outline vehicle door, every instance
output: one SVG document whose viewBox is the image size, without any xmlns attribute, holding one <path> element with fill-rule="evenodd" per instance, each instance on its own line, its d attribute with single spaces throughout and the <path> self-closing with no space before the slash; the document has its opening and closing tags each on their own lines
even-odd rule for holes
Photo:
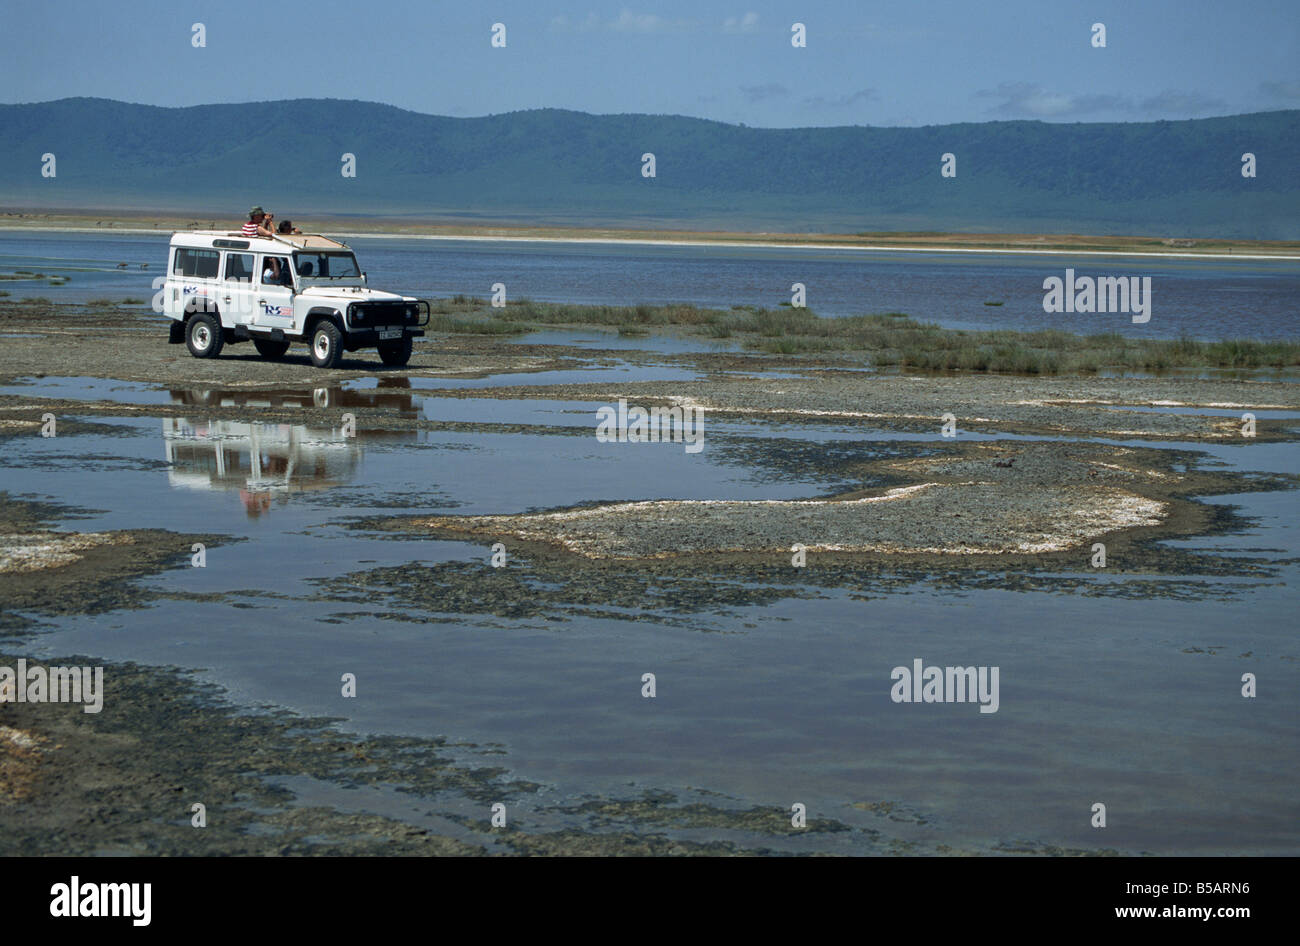
<svg viewBox="0 0 1300 946">
<path fill-rule="evenodd" d="M 255 297 L 257 288 L 254 281 L 255 267 L 255 255 L 251 253 L 226 252 L 222 277 L 221 296 L 223 301 L 222 310 L 227 316 L 227 320 L 238 325 L 248 325 L 253 323 L 256 311 Z"/>
<path fill-rule="evenodd" d="M 258 270 L 259 274 L 256 294 L 256 313 L 255 324 L 260 327 L 277 328 L 288 332 L 293 330 L 294 321 L 293 312 L 294 280 L 289 255 L 264 254 L 260 260 Z"/>
<path fill-rule="evenodd" d="M 180 247 L 176 249 L 172 273 L 175 280 L 179 283 L 180 297 L 174 302 L 181 311 L 191 310 L 201 312 L 219 311 L 222 295 L 222 285 L 219 279 L 220 252 L 216 250 L 191 247 Z M 174 294 L 177 287 L 173 285 Z"/>
</svg>

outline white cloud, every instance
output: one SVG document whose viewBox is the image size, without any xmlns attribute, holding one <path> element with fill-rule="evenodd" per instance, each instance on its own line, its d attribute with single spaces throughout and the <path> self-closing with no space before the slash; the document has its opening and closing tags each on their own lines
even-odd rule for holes
<svg viewBox="0 0 1300 946">
<path fill-rule="evenodd" d="M 789 91 L 785 86 L 774 83 L 760 85 L 739 87 L 741 92 L 748 102 L 755 103 L 770 99 L 782 97 L 788 95 Z"/>
<path fill-rule="evenodd" d="M 975 97 L 996 98 L 1003 100 L 988 110 L 993 113 L 1014 117 L 1043 118 L 1055 118 L 1081 115 L 1110 110 L 1128 110 L 1133 106 L 1120 96 L 1102 94 L 1074 95 L 1047 90 L 1035 83 L 1025 82 L 1009 82 L 1000 84 L 996 89 L 977 91 Z"/>
<path fill-rule="evenodd" d="M 1266 95 L 1278 100 L 1294 102 L 1300 100 L 1300 81 L 1276 81 L 1261 82 L 1261 91 Z"/>
<path fill-rule="evenodd" d="M 595 12 L 589 12 L 586 17 L 580 20 L 571 19 L 563 15 L 552 17 L 549 28 L 558 32 L 581 32 L 606 31 L 635 34 L 650 34 L 677 31 L 690 28 L 699 25 L 689 20 L 679 19 L 668 19 L 653 13 L 640 13 L 624 7 L 615 18 L 605 19 Z"/>
<path fill-rule="evenodd" d="M 610 25 L 611 29 L 621 32 L 650 33 L 663 31 L 670 22 L 655 14 L 641 13 L 634 13 L 625 7 Z"/>
<path fill-rule="evenodd" d="M 876 100 L 879 96 L 876 90 L 868 88 L 836 96 L 828 97 L 819 95 L 806 97 L 802 101 L 805 107 L 820 108 L 844 108 Z"/>
<path fill-rule="evenodd" d="M 723 23 L 723 31 L 729 33 L 751 33 L 757 30 L 759 15 L 753 11 L 749 11 L 739 17 L 727 17 Z"/>
<path fill-rule="evenodd" d="M 1016 118 L 1046 119 L 1074 118 L 1102 113 L 1126 114 L 1142 118 L 1186 118 L 1226 112 L 1229 104 L 1222 99 L 1195 91 L 1168 89 L 1138 101 L 1123 95 L 1094 93 L 1078 95 L 1045 89 L 1036 83 L 1026 82 L 1001 83 L 996 89 L 976 91 L 975 97 L 1002 100 L 988 109 L 990 113 Z"/>
</svg>

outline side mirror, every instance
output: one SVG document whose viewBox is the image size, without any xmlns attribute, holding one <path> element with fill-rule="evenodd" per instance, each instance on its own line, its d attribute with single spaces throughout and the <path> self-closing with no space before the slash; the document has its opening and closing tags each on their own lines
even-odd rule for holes
<svg viewBox="0 0 1300 946">
<path fill-rule="evenodd" d="M 361 276 L 363 283 L 367 283 L 367 276 L 366 272 L 362 271 Z"/>
</svg>

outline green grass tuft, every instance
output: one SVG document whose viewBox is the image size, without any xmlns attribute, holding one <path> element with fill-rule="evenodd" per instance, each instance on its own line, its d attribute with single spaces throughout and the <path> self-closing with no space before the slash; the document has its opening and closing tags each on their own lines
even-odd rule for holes
<svg viewBox="0 0 1300 946">
<path fill-rule="evenodd" d="M 826 319 L 805 308 L 740 305 L 721 310 L 684 304 L 616 306 L 545 303 L 522 298 L 495 309 L 482 300 L 459 296 L 434 302 L 433 331 L 467 334 L 518 334 L 550 326 L 613 328 L 626 337 L 642 337 L 657 330 L 716 339 L 738 338 L 748 349 L 779 355 L 834 352 L 860 356 L 876 367 L 900 366 L 908 370 L 994 372 L 1033 375 L 1090 374 L 1107 369 L 1154 371 L 1182 368 L 1289 368 L 1300 366 L 1300 340 L 1270 342 L 1236 339 L 1208 342 L 1190 338 L 1166 339 L 1129 338 L 1117 332 L 1081 336 L 1055 328 L 1036 331 L 946 329 L 895 311 Z"/>
</svg>

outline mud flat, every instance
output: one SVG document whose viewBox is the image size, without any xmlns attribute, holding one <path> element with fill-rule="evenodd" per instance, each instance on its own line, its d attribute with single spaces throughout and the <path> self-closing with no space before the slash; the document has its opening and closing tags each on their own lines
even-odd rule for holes
<svg viewBox="0 0 1300 946">
<path fill-rule="evenodd" d="M 819 569 L 844 570 L 846 577 L 862 566 L 920 568 L 933 571 L 1015 567 L 1027 569 L 1086 566 L 1092 543 L 1103 540 L 1112 553 L 1111 567 L 1124 572 L 1181 573 L 1210 570 L 1222 564 L 1207 558 L 1199 568 L 1161 543 L 1163 539 L 1221 531 L 1232 525 L 1232 512 L 1195 501 L 1195 497 L 1219 493 L 1294 488 L 1300 483 L 1294 476 L 1246 476 L 1196 468 L 1194 453 L 1090 443 L 994 441 L 953 445 L 945 453 L 878 460 L 822 457 L 827 471 L 881 485 L 825 497 L 796 500 L 675 500 L 611 503 L 512 515 L 386 517 L 358 520 L 358 528 L 492 543 L 502 539 L 551 565 L 639 560 L 646 568 L 680 561 L 698 577 L 733 566 L 786 566 L 796 544 L 815 555 Z M 803 465 L 819 462 L 810 452 L 775 461 Z"/>
<path fill-rule="evenodd" d="M 430 522 L 447 531 L 513 536 L 526 540 L 553 541 L 567 549 L 591 557 L 637 558 L 711 552 L 772 552 L 802 544 L 809 551 L 954 554 L 1036 553 L 1063 550 L 1115 529 L 1157 525 L 1163 517 L 1162 504 L 1120 491 L 1047 489 L 1009 493 L 991 483 L 953 484 L 924 483 L 858 499 L 786 501 L 671 501 L 624 503 L 590 509 L 515 517 L 450 518 Z M 945 517 L 962 519 L 934 539 L 918 533 L 917 522 L 932 523 Z M 979 515 L 950 512 L 957 505 L 980 510 Z"/>
<path fill-rule="evenodd" d="M 541 786 L 507 778 L 500 767 L 454 765 L 437 739 L 364 738 L 335 731 L 331 720 L 280 713 L 241 713 L 177 669 L 113 663 L 105 668 L 106 696 L 103 712 L 92 716 L 62 704 L 0 704 L 0 855 L 337 855 L 632 854 L 719 855 L 777 853 L 768 846 L 788 842 L 788 821 L 779 810 L 739 810 L 660 797 L 625 801 L 622 817 L 603 817 L 589 829 L 571 828 L 559 831 L 489 830 L 485 819 L 457 812 L 486 812 L 492 803 L 532 798 Z M 403 810 L 403 818 L 372 814 L 330 804 L 303 803 L 280 780 L 303 780 L 359 805 L 378 799 Z M 670 837 L 670 829 L 692 826 L 745 835 L 745 841 L 701 841 Z M 585 816 L 580 799 L 554 808 L 559 816 Z M 192 824 L 194 803 L 205 805 L 207 824 L 201 830 Z M 881 838 L 881 853 L 906 849 Z M 56 662 L 95 664 L 86 658 L 67 657 Z M 850 830 L 830 821 L 817 830 Z M 15 659 L 0 652 L 0 666 Z"/>
<path fill-rule="evenodd" d="M 1300 412 L 1300 385 L 1266 381 L 1171 378 L 1030 378 L 996 375 L 895 375 L 825 369 L 810 359 L 801 374 L 776 380 L 751 375 L 740 365 L 735 372 L 695 381 L 653 381 L 606 384 L 515 385 L 508 388 L 429 391 L 446 397 L 543 397 L 615 403 L 621 398 L 633 403 L 703 409 L 705 416 L 790 422 L 858 424 L 868 428 L 930 433 L 938 431 L 944 415 L 951 413 L 960 431 L 1088 438 L 1242 441 L 1242 413 L 1267 411 Z M 1286 420 L 1256 418 L 1254 439 L 1289 439 Z M 784 365 L 783 371 L 799 372 L 797 365 Z"/>
<path fill-rule="evenodd" d="M 0 645 L 0 666 L 14 667 L 20 658 L 50 666 L 103 667 L 103 710 L 88 715 L 79 704 L 0 701 L 0 855 L 429 855 L 743 855 L 803 853 L 808 838 L 841 838 L 857 853 L 974 853 L 974 849 L 899 839 L 888 827 L 852 827 L 833 818 L 819 817 L 795 834 L 784 810 L 656 792 L 624 798 L 542 797 L 543 786 L 507 776 L 491 747 L 426 738 L 368 737 L 340 732 L 329 718 L 299 716 L 269 707 L 238 710 L 215 687 L 198 684 L 185 669 L 104 661 L 75 654 L 34 659 L 23 642 L 44 623 L 63 617 L 148 606 L 161 598 L 146 580 L 165 568 L 185 566 L 192 541 L 216 548 L 229 539 L 220 535 L 141 530 L 80 532 L 54 524 L 74 521 L 92 511 L 0 495 L 1 612 L 5 617 L 6 642 Z M 496 802 L 533 807 L 549 827 L 490 829 L 484 814 Z M 206 826 L 199 830 L 192 822 L 194 804 L 205 806 Z M 1042 844 L 1036 853 L 1065 853 Z M 896 801 L 870 802 L 892 811 Z"/>
<path fill-rule="evenodd" d="M 592 358 L 593 353 L 557 346 L 538 351 L 490 336 L 452 336 L 423 338 L 408 369 L 385 369 L 374 350 L 345 354 L 341 368 L 325 376 L 312 366 L 303 346 L 295 347 L 283 360 L 269 361 L 258 356 L 250 344 L 228 345 L 219 359 L 194 359 L 183 344 L 167 344 L 167 322 L 144 305 L 71 305 L 0 299 L 0 331 L 11 336 L 0 339 L 0 380 L 45 376 L 88 377 L 196 388 L 226 388 L 234 386 L 319 386 L 322 381 L 342 381 L 366 377 L 400 377 L 434 375 L 452 378 L 475 377 L 494 373 L 557 370 L 581 366 L 576 357 Z"/>
<path fill-rule="evenodd" d="M 105 682 L 101 712 L 87 715 L 80 704 L 0 701 L 0 855 L 29 855 L 502 854 L 761 854 L 789 844 L 788 819 L 778 810 L 736 809 L 659 795 L 613 803 L 574 799 L 550 806 L 557 818 L 589 820 L 592 825 L 553 831 L 489 830 L 485 821 L 459 812 L 534 796 L 542 786 L 506 777 L 500 766 L 456 764 L 442 750 L 452 748 L 439 739 L 368 738 L 340 733 L 327 718 L 305 718 L 281 711 L 238 711 L 214 687 L 198 684 L 180 668 L 111 663 L 75 655 L 40 659 L 41 665 L 103 667 Z M 183 558 L 192 540 L 218 545 L 223 537 L 158 532 L 80 533 L 48 529 L 50 519 L 74 517 L 79 511 L 0 495 L 0 605 L 9 639 L 0 646 L 0 666 L 12 667 L 24 656 L 21 637 L 44 619 L 145 605 L 158 597 L 140 581 Z M 336 793 L 367 790 L 390 805 L 393 791 L 423 800 L 423 813 L 392 817 L 302 803 L 278 779 L 307 779 Z M 669 836 L 669 828 L 712 828 L 742 840 L 704 841 Z M 870 830 L 863 839 L 887 852 L 909 847 Z M 191 821 L 193 804 L 204 804 L 209 821 L 201 831 Z M 462 800 L 440 815 L 427 810 L 450 795 Z M 813 832 L 852 830 L 825 819 Z M 478 747 L 457 745 L 462 754 Z"/>
<path fill-rule="evenodd" d="M 928 458 L 879 464 L 875 468 L 915 482 L 863 495 L 851 494 L 823 499 L 734 501 L 716 500 L 631 502 L 543 513 L 506 516 L 438 516 L 415 521 L 432 531 L 546 543 L 589 558 L 659 558 L 716 553 L 782 553 L 800 544 L 809 552 L 931 556 L 1028 555 L 1067 551 L 1119 530 L 1158 527 L 1170 518 L 1169 494 L 1186 480 L 1175 474 L 1103 461 L 1096 451 L 1087 456 L 1071 455 L 1055 445 L 1030 444 L 1017 447 L 974 448 L 964 457 Z M 1134 485 L 1154 495 L 1132 491 Z"/>
<path fill-rule="evenodd" d="M 208 419 L 337 426 L 341 410 L 352 412 L 361 431 L 452 430 L 591 438 L 596 407 L 617 402 L 700 409 L 709 446 L 780 476 L 812 468 L 861 485 L 851 490 L 787 500 L 646 501 L 508 515 L 440 516 L 369 524 L 377 529 L 456 538 L 511 538 L 544 557 L 558 552 L 576 559 L 664 559 L 718 554 L 763 563 L 797 545 L 846 560 L 919 561 L 960 569 L 966 561 L 1074 561 L 1093 541 L 1144 543 L 1145 553 L 1123 567 L 1153 567 L 1177 557 L 1154 541 L 1223 526 L 1230 513 L 1194 502 L 1197 496 L 1294 486 L 1286 476 L 1218 476 L 1162 442 L 1234 446 L 1294 440 L 1294 413 L 1300 412 L 1300 384 L 1254 377 L 1032 377 L 980 373 L 904 374 L 856 370 L 840 352 L 784 356 L 727 350 L 667 352 L 564 344 L 526 345 L 482 335 L 432 335 L 419 343 L 407 370 L 385 370 L 365 351 L 345 360 L 343 370 L 321 373 L 302 354 L 271 362 L 238 345 L 220 359 L 194 360 L 183 347 L 165 344 L 157 315 L 115 307 L 0 303 L 0 320 L 28 334 L 0 346 L 0 438 L 36 435 L 42 417 L 53 412 L 67 433 L 92 428 L 97 418 L 201 415 Z M 730 423 L 767 425 L 777 431 L 827 424 L 860 432 L 865 445 L 893 435 L 934 436 L 950 414 L 959 435 L 883 461 L 856 460 L 780 437 L 744 440 L 715 428 Z M 593 413 L 571 412 L 549 426 L 493 422 L 493 400 L 591 403 Z M 419 411 L 413 396 L 480 401 L 482 420 L 447 420 Z M 646 376 L 665 369 L 687 372 L 686 379 L 581 383 L 582 371 L 618 364 Z M 99 379 L 135 384 L 130 396 L 107 391 L 78 398 L 59 397 L 60 379 Z M 58 554 L 36 537 L 7 555 Z M 565 372 L 565 381 L 528 383 L 536 372 Z M 1258 414 L 1252 439 L 1241 434 L 1246 413 Z M 465 379 L 501 377 L 495 385 L 467 387 Z M 994 440 L 962 440 L 969 432 Z"/>
<path fill-rule="evenodd" d="M 109 610 L 142 606 L 155 599 L 152 594 L 134 583 L 133 579 L 187 561 L 194 541 L 215 546 L 224 540 L 218 535 L 183 535 L 155 529 L 120 530 L 109 532 L 80 532 L 51 528 L 51 519 L 77 517 L 83 511 L 15 497 L 0 491 L 0 635 L 26 629 L 38 623 L 34 615 L 101 613 Z"/>
<path fill-rule="evenodd" d="M 617 402 L 703 408 L 708 456 L 753 472 L 758 483 L 834 482 L 789 498 L 643 499 L 462 515 L 431 498 L 418 515 L 353 517 L 349 526 L 379 539 L 444 539 L 510 546 L 511 568 L 491 569 L 485 556 L 354 569 L 322 577 L 297 602 L 340 624 L 354 617 L 434 623 L 483 616 L 676 621 L 830 592 L 869 598 L 915 587 L 1062 591 L 1152 599 L 1233 595 L 1245 580 L 1273 581 L 1279 572 L 1276 549 L 1227 555 L 1166 541 L 1242 529 L 1232 507 L 1202 502 L 1206 496 L 1295 489 L 1295 475 L 1221 469 L 1199 449 L 1224 451 L 1295 442 L 1291 413 L 1300 411 L 1300 386 L 1277 380 L 1188 377 L 1025 377 L 987 374 L 909 375 L 858 371 L 844 354 L 777 356 L 722 350 L 672 353 L 582 346 L 513 344 L 490 336 L 433 335 L 419 343 L 409 369 L 385 371 L 369 352 L 349 356 L 340 372 L 321 373 L 300 354 L 267 362 L 242 345 L 209 362 L 168 344 L 153 314 L 116 308 L 0 304 L 0 325 L 21 334 L 0 346 L 0 450 L 39 433 L 45 413 L 59 418 L 59 438 L 131 436 L 142 418 L 192 417 L 243 423 L 335 426 L 346 409 L 363 432 L 451 431 L 570 438 L 585 449 L 594 443 L 595 408 Z M 842 800 L 879 820 L 875 828 L 820 814 L 795 836 L 785 809 L 691 791 L 561 796 L 500 766 L 497 747 L 436 739 L 349 735 L 328 718 L 237 706 L 181 668 L 123 663 L 105 664 L 106 698 L 101 715 L 62 705 L 0 703 L 0 853 L 319 854 L 761 854 L 843 850 L 855 853 L 1081 853 L 1036 839 L 959 845 L 902 839 L 889 822 L 932 823 L 915 799 L 868 797 Z M 43 625 L 66 617 L 150 606 L 167 596 L 147 579 L 186 562 L 193 541 L 217 547 L 231 537 L 150 529 L 75 529 L 81 510 L 6 494 L 0 502 L 0 666 L 27 656 Z M 641 380 L 536 384 L 530 373 L 598 369 L 630 365 Z M 496 413 L 536 400 L 576 402 L 547 423 L 503 422 Z M 539 815 L 529 826 L 490 830 L 485 812 L 498 800 Z M 334 518 L 350 513 L 349 492 L 329 488 L 297 501 Z M 472 400 L 468 421 L 419 410 L 412 398 Z M 1094 541 L 1105 542 L 1116 581 L 1092 582 L 1088 558 Z M 27 460 L 33 469 L 94 460 L 61 447 Z M 193 803 L 207 805 L 209 828 L 190 826 Z M 1254 439 L 1240 434 L 1246 412 L 1260 414 Z M 956 418 L 957 438 L 938 437 L 945 413 Z M 793 545 L 808 549 L 808 568 L 791 568 Z M 70 655 L 45 663 L 95 665 L 97 659 Z M 652 380 L 664 368 L 686 380 Z M 477 388 L 459 382 L 503 376 Z"/>
<path fill-rule="evenodd" d="M 1240 376 L 1039 377 L 980 373 L 912 374 L 865 370 L 869 356 L 832 352 L 780 355 L 735 350 L 729 346 L 672 353 L 578 344 L 521 344 L 493 335 L 432 333 L 417 344 L 410 364 L 405 369 L 385 369 L 372 351 L 347 354 L 340 369 L 326 373 L 314 368 L 300 345 L 282 360 L 264 360 L 248 345 L 229 345 L 218 359 L 194 359 L 183 345 L 166 345 L 166 321 L 144 307 L 21 303 L 0 299 L 0 331 L 12 333 L 0 345 L 0 385 L 24 384 L 32 393 L 0 395 L 0 436 L 34 431 L 44 410 L 59 413 L 73 406 L 47 391 L 43 378 L 98 378 L 197 392 L 247 392 L 235 405 L 240 415 L 286 416 L 276 405 L 248 403 L 258 391 L 313 390 L 373 378 L 396 388 L 419 384 L 424 395 L 466 398 L 546 398 L 611 403 L 622 397 L 640 404 L 699 405 L 711 417 L 814 423 L 833 422 L 896 430 L 933 432 L 944 414 L 953 413 L 959 430 L 1071 437 L 1144 438 L 1240 442 L 1243 412 L 1300 411 L 1300 384 L 1270 379 L 1267 372 Z M 613 365 L 684 370 L 697 374 L 692 380 L 529 384 L 529 373 L 576 372 Z M 140 404 L 110 396 L 78 402 L 78 412 L 175 414 L 195 405 L 224 414 L 221 397 L 204 402 Z M 1259 417 L 1254 440 L 1288 439 L 1285 420 Z M 462 381 L 509 375 L 514 383 L 468 388 Z M 434 427 L 437 421 L 402 418 L 393 426 Z M 385 411 L 358 404 L 379 424 Z M 308 402 L 306 412 L 322 406 Z"/>
</svg>

